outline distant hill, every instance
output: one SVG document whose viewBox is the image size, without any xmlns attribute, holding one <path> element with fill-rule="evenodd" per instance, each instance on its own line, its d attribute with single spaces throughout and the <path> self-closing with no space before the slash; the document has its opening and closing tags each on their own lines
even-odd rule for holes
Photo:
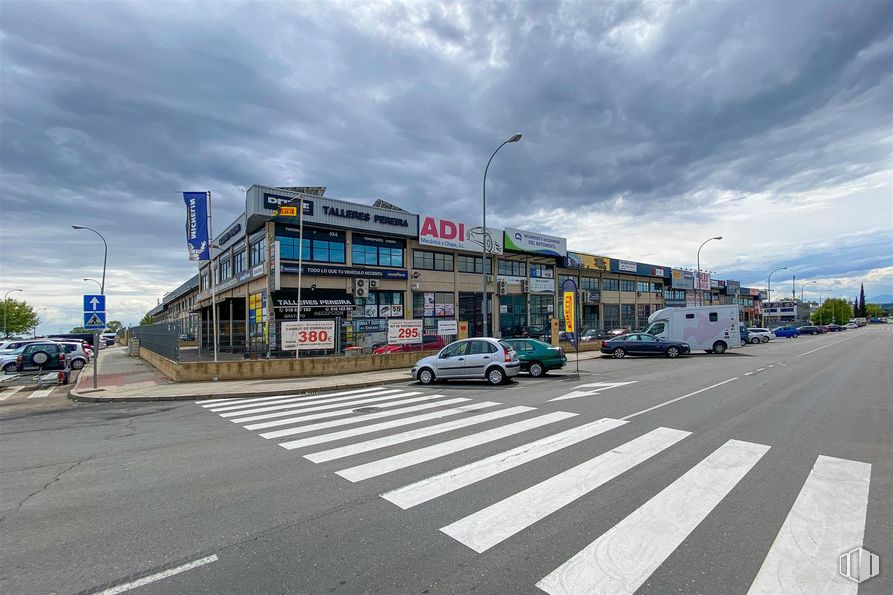
<svg viewBox="0 0 893 595">
<path fill-rule="evenodd" d="M 866 298 L 866 303 L 881 304 L 888 304 L 893 303 L 893 295 L 889 294 L 882 294 L 870 298 Z"/>
</svg>

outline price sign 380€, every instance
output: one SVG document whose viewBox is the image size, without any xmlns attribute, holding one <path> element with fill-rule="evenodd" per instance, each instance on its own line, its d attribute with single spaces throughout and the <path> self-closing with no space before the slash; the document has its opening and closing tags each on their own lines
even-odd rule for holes
<svg viewBox="0 0 893 595">
<path fill-rule="evenodd" d="M 392 319 L 388 321 L 388 344 L 419 344 L 423 342 L 422 329 L 423 320 L 398 320 Z"/>
<path fill-rule="evenodd" d="M 301 350 L 334 349 L 335 321 L 302 321 L 298 322 L 282 322 L 282 350 L 293 350 L 297 348 Z"/>
</svg>

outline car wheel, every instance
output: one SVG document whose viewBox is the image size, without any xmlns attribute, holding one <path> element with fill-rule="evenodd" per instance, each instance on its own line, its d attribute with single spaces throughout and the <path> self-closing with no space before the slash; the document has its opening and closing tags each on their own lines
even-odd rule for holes
<svg viewBox="0 0 893 595">
<path fill-rule="evenodd" d="M 612 353 L 613 357 L 617 359 L 621 359 L 625 357 L 626 353 L 624 349 L 622 348 L 616 348 Z"/>
<path fill-rule="evenodd" d="M 417 377 L 419 382 L 424 385 L 428 385 L 432 384 L 435 378 L 433 371 L 428 368 L 424 368 L 420 370 Z"/>
<path fill-rule="evenodd" d="M 797 338 L 799 337 L 799 333 L 794 333 L 792 336 L 792 338 Z"/>
<path fill-rule="evenodd" d="M 11 373 L 15 371 L 17 367 L 16 363 L 11 362 L 11 363 L 6 364 L 3 368 L 3 372 L 7 374 Z"/>
<path fill-rule="evenodd" d="M 725 343 L 721 341 L 716 341 L 713 346 L 713 353 L 722 354 L 726 351 L 727 347 Z"/>
<path fill-rule="evenodd" d="M 545 369 L 543 365 L 539 362 L 532 362 L 529 367 L 529 372 L 530 376 L 535 377 L 542 377 L 545 373 Z"/>
<path fill-rule="evenodd" d="M 670 346 L 667 350 L 666 354 L 668 358 L 674 358 L 678 357 L 679 353 L 679 349 L 674 346 Z"/>
<path fill-rule="evenodd" d="M 750 342 L 753 344 L 759 344 L 761 341 L 761 339 L 762 338 L 754 336 L 756 337 L 752 338 Z"/>
<path fill-rule="evenodd" d="M 505 380 L 505 375 L 503 371 L 498 367 L 492 367 L 487 373 L 487 379 L 491 385 L 498 385 L 502 384 Z"/>
<path fill-rule="evenodd" d="M 768 343 L 770 339 L 768 336 L 763 336 L 761 340 L 762 343 Z"/>
<path fill-rule="evenodd" d="M 85 364 L 84 360 L 80 359 L 74 359 L 71 363 L 71 367 L 76 370 L 79 370 L 83 368 Z"/>
</svg>

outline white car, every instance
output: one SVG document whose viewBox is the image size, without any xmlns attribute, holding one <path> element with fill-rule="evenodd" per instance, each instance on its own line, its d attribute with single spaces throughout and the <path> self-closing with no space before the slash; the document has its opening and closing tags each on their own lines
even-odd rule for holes
<svg viewBox="0 0 893 595">
<path fill-rule="evenodd" d="M 515 350 L 508 344 L 493 338 L 471 338 L 454 342 L 441 349 L 438 354 L 421 359 L 411 369 L 412 376 L 422 384 L 427 385 L 439 380 L 460 379 L 485 379 L 493 385 L 498 385 L 519 374 L 521 363 Z"/>
<path fill-rule="evenodd" d="M 79 370 L 83 368 L 90 360 L 93 352 L 85 350 L 84 344 L 72 341 L 55 341 L 64 347 L 65 353 L 70 354 L 70 364 L 72 369 Z"/>
<path fill-rule="evenodd" d="M 763 328 L 748 328 L 749 341 L 753 344 L 762 343 L 766 343 L 775 338 L 775 336 L 770 329 Z"/>
<path fill-rule="evenodd" d="M 859 325 L 857 323 L 851 322 L 844 325 L 845 328 L 850 329 L 854 329 L 859 328 Z"/>
</svg>

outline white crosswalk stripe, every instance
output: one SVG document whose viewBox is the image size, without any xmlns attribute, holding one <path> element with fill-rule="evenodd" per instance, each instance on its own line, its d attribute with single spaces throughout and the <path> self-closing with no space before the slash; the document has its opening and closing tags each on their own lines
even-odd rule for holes
<svg viewBox="0 0 893 595">
<path fill-rule="evenodd" d="M 340 440 L 347 438 L 419 423 L 432 420 L 498 406 L 499 402 L 485 401 L 447 409 L 443 409 L 423 414 L 349 429 L 331 433 L 280 443 L 280 446 L 289 450 Z M 268 438 L 275 437 L 261 434 L 262 437 Z M 274 434 L 278 432 L 271 432 L 267 434 Z"/>
<path fill-rule="evenodd" d="M 360 465 L 335 472 L 349 481 L 355 482 L 385 474 L 400 469 L 438 458 L 539 427 L 573 417 L 578 414 L 559 411 L 536 417 L 493 429 L 443 442 L 431 446 Z"/>
<path fill-rule="evenodd" d="M 605 418 L 565 431 L 471 463 L 435 476 L 383 494 L 382 497 L 403 508 L 407 509 L 516 467 L 625 424 L 625 421 Z"/>
<path fill-rule="evenodd" d="M 337 396 L 343 396 L 362 393 L 370 393 L 378 391 L 393 390 L 382 386 L 380 387 L 372 387 L 325 393 L 310 395 L 302 395 L 298 394 L 251 398 L 237 399 L 222 399 L 210 401 L 196 401 L 196 403 L 205 408 L 213 409 L 225 406 L 247 404 L 262 403 L 285 398 L 321 398 Z"/>
<path fill-rule="evenodd" d="M 24 388 L 24 386 L 18 386 L 14 387 L 10 387 L 0 392 L 0 401 L 3 401 L 13 396 Z"/>
<path fill-rule="evenodd" d="M 663 562 L 704 519 L 750 470 L 768 450 L 768 446 L 735 440 L 730 440 L 699 463 L 670 485 L 537 583 L 537 587 L 550 594 L 588 593 L 633 594 Z"/>
<path fill-rule="evenodd" d="M 296 410 L 305 411 L 318 411 L 350 405 L 380 402 L 420 394 L 419 392 L 401 392 L 382 396 L 361 397 L 351 396 L 346 400 L 342 397 L 337 398 L 337 402 L 325 402 L 320 404 L 312 403 L 291 403 L 234 411 L 228 411 L 218 414 L 222 417 L 226 418 L 274 412 L 284 412 L 284 415 L 295 414 Z"/>
<path fill-rule="evenodd" d="M 37 398 L 45 398 L 50 396 L 54 390 L 55 390 L 56 386 L 50 386 L 50 387 L 39 389 L 34 391 L 27 397 L 28 399 Z"/>
<path fill-rule="evenodd" d="M 442 433 L 507 417 L 534 410 L 536 408 L 524 406 L 518 406 L 496 411 L 409 431 L 314 453 L 304 456 L 309 460 L 316 463 L 338 459 L 395 445 Z"/>
<path fill-rule="evenodd" d="M 220 413 L 228 411 L 246 410 L 259 407 L 287 404 L 305 404 L 309 405 L 343 401 L 367 396 L 371 397 L 404 392 L 399 389 L 390 389 L 388 390 L 380 390 L 357 392 L 351 391 L 353 394 L 345 395 L 337 394 L 305 396 L 278 397 L 272 400 L 261 403 L 246 403 L 231 405 L 227 404 L 223 404 L 210 410 L 216 413 Z"/>
<path fill-rule="evenodd" d="M 825 593 L 856 594 L 859 584 L 839 575 L 838 569 L 833 563 L 843 552 L 841 548 L 862 545 L 866 520 L 871 472 L 871 464 L 824 456 L 819 456 L 784 522 L 749 591 L 750 594 L 776 593 L 820 594 Z"/>
<path fill-rule="evenodd" d="M 479 553 L 484 551 L 569 504 L 614 478 L 652 457 L 691 434 L 688 432 L 664 428 L 659 428 L 647 434 L 561 473 L 441 529 L 445 533 Z"/>
</svg>

